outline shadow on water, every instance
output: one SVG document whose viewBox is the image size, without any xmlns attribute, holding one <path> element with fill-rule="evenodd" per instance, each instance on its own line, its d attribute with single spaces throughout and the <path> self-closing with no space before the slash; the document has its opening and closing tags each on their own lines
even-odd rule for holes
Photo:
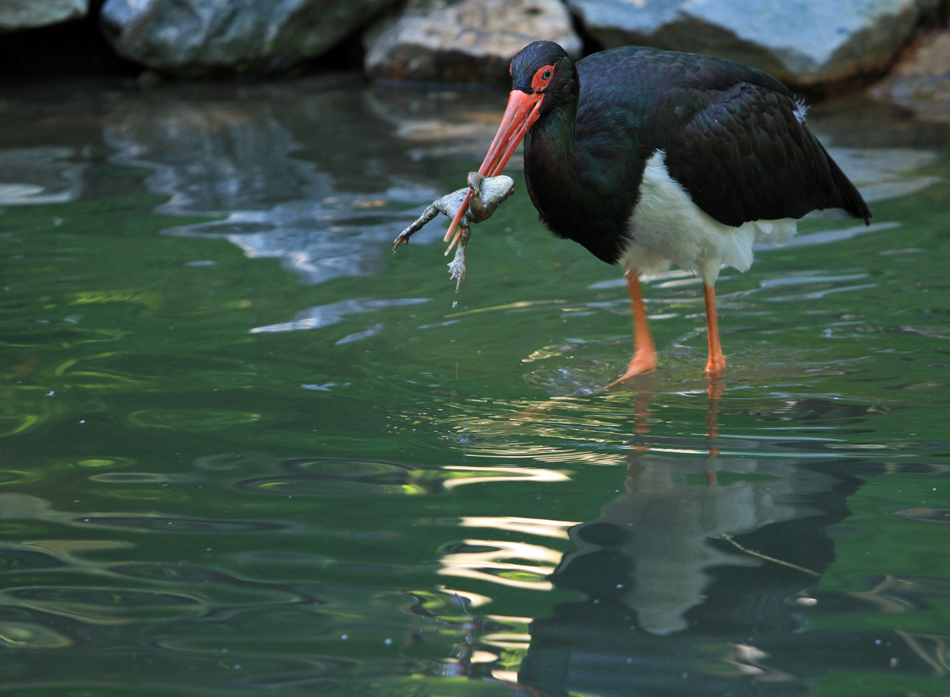
<svg viewBox="0 0 950 697">
<path fill-rule="evenodd" d="M 810 118 L 873 204 L 871 227 L 809 219 L 791 245 L 765 250 L 747 275 L 726 271 L 720 282 L 723 334 L 731 369 L 724 385 L 705 384 L 700 282 L 676 271 L 649 280 L 647 300 L 662 358 L 659 372 L 606 394 L 595 391 L 618 375 L 629 356 L 629 312 L 622 282 L 611 269 L 542 231 L 523 188 L 472 236 L 469 282 L 455 295 L 433 224 L 393 256 L 391 241 L 433 198 L 457 187 L 492 138 L 505 95 L 387 91 L 342 78 L 264 86 L 180 85 L 148 91 L 116 84 L 12 92 L 0 100 L 0 272 L 0 692 L 14 694 L 319 694 L 323 695 L 938 694 L 947 692 L 950 568 L 940 551 L 947 544 L 947 321 L 946 132 L 858 105 L 824 105 Z"/>
</svg>

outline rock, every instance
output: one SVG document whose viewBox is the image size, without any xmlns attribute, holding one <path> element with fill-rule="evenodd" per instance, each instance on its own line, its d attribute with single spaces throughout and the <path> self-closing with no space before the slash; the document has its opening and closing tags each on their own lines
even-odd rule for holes
<svg viewBox="0 0 950 697">
<path fill-rule="evenodd" d="M 89 0 L 3 0 L 0 4 L 0 33 L 40 27 L 85 17 L 88 13 L 89 7 Z"/>
<path fill-rule="evenodd" d="M 517 52 L 531 41 L 545 39 L 558 42 L 572 55 L 578 56 L 582 47 L 581 41 L 573 29 L 569 13 L 559 0 L 410 0 L 402 13 L 385 18 L 370 28 L 364 36 L 366 51 L 365 70 L 372 77 L 410 80 L 448 82 L 509 82 L 509 62 Z"/>
<path fill-rule="evenodd" d="M 871 96 L 879 101 L 889 101 L 913 111 L 919 117 L 929 121 L 950 122 L 950 32 L 946 30 L 925 35 L 904 55 L 887 78 L 870 89 Z"/>
<path fill-rule="evenodd" d="M 116 51 L 126 58 L 162 72 L 190 75 L 201 75 L 229 72 L 268 74 L 284 71 L 331 48 L 348 34 L 393 4 L 395 0 L 235 0 L 227 2 L 212 0 L 106 0 L 101 11 L 101 19 L 106 33 Z"/>
<path fill-rule="evenodd" d="M 886 68 L 896 53 L 912 36 L 921 19 L 937 12 L 942 0 L 840 0 L 836 2 L 799 0 L 724 0 L 713 2 L 706 0 L 566 0 L 592 37 L 607 47 L 629 44 L 649 45 L 667 49 L 713 54 L 737 60 L 760 68 L 793 85 L 806 86 L 843 80 L 858 75 L 876 72 Z"/>
</svg>

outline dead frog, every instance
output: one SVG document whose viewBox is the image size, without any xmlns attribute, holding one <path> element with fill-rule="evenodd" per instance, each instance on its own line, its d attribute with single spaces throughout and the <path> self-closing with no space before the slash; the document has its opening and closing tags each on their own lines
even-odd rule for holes
<svg viewBox="0 0 950 697">
<path fill-rule="evenodd" d="M 506 200 L 513 192 L 514 182 L 510 177 L 503 175 L 487 178 L 477 172 L 470 172 L 468 176 L 469 187 L 457 190 L 438 199 L 428 206 L 421 216 L 398 236 L 394 242 L 393 252 L 402 244 L 407 244 L 412 235 L 441 213 L 454 220 L 459 214 L 460 209 L 464 209 L 458 222 L 459 228 L 445 253 L 447 255 L 457 241 L 458 247 L 454 258 L 448 265 L 451 278 L 457 281 L 456 291 L 458 291 L 462 280 L 466 279 L 466 269 L 465 265 L 466 247 L 471 234 L 471 225 L 485 221 L 492 216 L 500 204 Z M 449 241 L 449 236 L 453 230 L 451 226 L 444 241 Z"/>
</svg>

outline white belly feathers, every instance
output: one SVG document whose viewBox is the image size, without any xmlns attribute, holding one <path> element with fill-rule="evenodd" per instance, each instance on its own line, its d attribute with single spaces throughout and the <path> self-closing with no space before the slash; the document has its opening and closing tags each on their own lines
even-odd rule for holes
<svg viewBox="0 0 950 697">
<path fill-rule="evenodd" d="M 796 233 L 797 221 L 791 218 L 751 221 L 736 228 L 719 223 L 694 204 L 685 189 L 670 176 L 665 164 L 665 152 L 658 149 L 648 161 L 640 188 L 640 199 L 628 223 L 634 240 L 626 248 L 623 257 L 624 269 L 636 269 L 641 273 L 651 273 L 667 269 L 670 261 L 684 269 L 701 276 L 708 286 L 715 283 L 722 265 L 726 264 L 744 272 L 751 266 L 753 259 L 752 247 L 757 240 L 779 244 L 786 242 Z"/>
</svg>

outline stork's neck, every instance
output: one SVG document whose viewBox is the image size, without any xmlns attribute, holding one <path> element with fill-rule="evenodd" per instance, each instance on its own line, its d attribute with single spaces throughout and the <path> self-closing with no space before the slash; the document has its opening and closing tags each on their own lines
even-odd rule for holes
<svg viewBox="0 0 950 697">
<path fill-rule="evenodd" d="M 544 112 L 528 132 L 524 144 L 524 160 L 526 184 L 529 194 L 543 221 L 552 232 L 559 236 L 569 236 L 570 232 L 565 229 L 564 212 L 568 202 L 577 195 L 582 174 L 579 167 L 574 142 L 577 101 L 576 95 L 569 95 L 569 99 L 562 99 L 551 108 Z"/>
<path fill-rule="evenodd" d="M 561 179 L 572 178 L 578 169 L 576 154 L 574 148 L 574 138 L 577 108 L 577 95 L 573 94 L 561 99 L 554 107 L 543 113 L 527 134 L 525 140 L 525 166 L 526 174 L 533 171 L 539 174 L 545 170 L 563 173 Z"/>
<path fill-rule="evenodd" d="M 617 193 L 618 187 L 626 186 L 626 177 L 618 184 L 610 175 L 616 170 L 610 160 L 617 157 L 616 150 L 597 148 L 603 139 L 596 136 L 591 143 L 590 133 L 600 134 L 614 130 L 612 124 L 606 119 L 603 124 L 590 123 L 591 110 L 583 111 L 588 121 L 583 124 L 578 138 L 577 118 L 579 107 L 579 82 L 574 81 L 569 89 L 549 96 L 555 99 L 554 105 L 542 114 L 525 137 L 525 176 L 528 192 L 544 223 L 555 235 L 577 241 L 603 261 L 614 263 L 620 259 L 628 239 L 627 223 L 633 203 Z"/>
</svg>

